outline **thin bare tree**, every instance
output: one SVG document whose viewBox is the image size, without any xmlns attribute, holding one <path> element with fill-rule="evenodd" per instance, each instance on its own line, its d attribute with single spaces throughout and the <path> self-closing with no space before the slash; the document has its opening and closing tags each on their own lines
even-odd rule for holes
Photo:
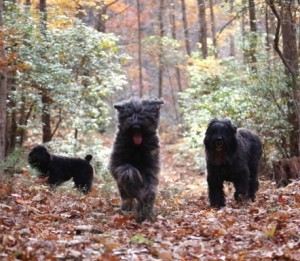
<svg viewBox="0 0 300 261">
<path fill-rule="evenodd" d="M 218 49 L 216 37 L 216 26 L 215 22 L 214 5 L 214 0 L 209 0 L 210 15 L 211 23 L 211 30 L 213 42 L 214 50 L 214 55 L 216 59 L 218 56 Z"/>
<path fill-rule="evenodd" d="M 186 51 L 189 56 L 191 56 L 191 51 L 189 35 L 188 23 L 187 18 L 186 9 L 186 5 L 185 0 L 181 0 L 182 17 L 183 26 L 185 42 Z"/>
<path fill-rule="evenodd" d="M 250 20 L 250 52 L 249 57 L 250 55 L 250 61 L 252 64 L 252 66 L 251 66 L 254 71 L 256 71 L 256 65 L 255 65 L 257 61 L 256 57 L 257 39 L 257 34 L 256 15 L 256 10 L 255 1 L 253 0 L 248 0 L 249 22 Z"/>
<path fill-rule="evenodd" d="M 206 59 L 208 54 L 207 37 L 207 28 L 206 15 L 206 11 L 205 0 L 197 0 L 198 6 L 199 32 L 199 43 L 201 44 L 201 48 L 202 58 L 205 59 Z"/>
<path fill-rule="evenodd" d="M 51 99 L 47 90 L 45 86 L 41 86 L 42 92 L 42 121 L 43 139 L 43 143 L 51 141 L 52 137 L 51 126 L 51 120 L 50 111 Z M 39 3 L 40 18 L 40 22 L 41 34 L 45 37 L 46 37 L 46 33 L 47 25 L 46 26 L 47 18 L 47 14 L 46 9 L 47 5 L 46 0 L 40 0 Z"/>
<path fill-rule="evenodd" d="M 139 96 L 142 97 L 143 97 L 144 93 L 143 81 L 142 64 L 142 47 L 141 40 L 142 42 L 141 35 L 141 25 L 140 8 L 140 2 L 141 1 L 137 0 L 137 14 L 138 32 L 138 57 L 139 75 Z"/>
<path fill-rule="evenodd" d="M 163 87 L 163 74 L 164 70 L 163 55 L 163 43 L 162 43 L 164 35 L 164 25 L 163 21 L 164 7 L 164 0 L 160 0 L 159 13 L 159 33 L 160 37 L 159 52 L 159 56 L 158 83 L 158 97 L 160 98 L 162 97 Z"/>
<path fill-rule="evenodd" d="M 0 78 L 1 76 L 0 83 L 0 162 L 3 162 L 5 160 L 6 142 L 6 111 L 7 107 L 6 103 L 7 99 L 7 62 L 5 54 L 5 49 L 3 36 L 1 36 L 0 41 L 1 42 L 0 47 L 0 56 L 2 66 L 0 68 Z M 3 0 L 0 0 L 0 26 L 2 32 L 3 24 Z M 2 177 L 4 173 L 4 169 L 0 169 L 0 177 Z"/>
<path fill-rule="evenodd" d="M 177 40 L 176 27 L 176 20 L 175 15 L 176 9 L 175 2 L 174 0 L 170 0 L 169 2 L 170 8 L 170 15 L 171 31 L 172 39 Z M 175 67 L 176 75 L 176 81 L 177 79 L 178 88 L 181 93 L 182 90 L 181 79 L 181 75 L 180 70 L 178 66 L 178 64 L 176 64 L 176 69 Z"/>
</svg>

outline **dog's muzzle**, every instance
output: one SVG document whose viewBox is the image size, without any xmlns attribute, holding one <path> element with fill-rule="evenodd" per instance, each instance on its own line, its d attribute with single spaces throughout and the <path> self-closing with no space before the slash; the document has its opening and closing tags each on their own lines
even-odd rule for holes
<svg viewBox="0 0 300 261">
<path fill-rule="evenodd" d="M 217 151 L 223 150 L 224 143 L 222 137 L 218 137 L 215 142 L 215 147 Z"/>
</svg>

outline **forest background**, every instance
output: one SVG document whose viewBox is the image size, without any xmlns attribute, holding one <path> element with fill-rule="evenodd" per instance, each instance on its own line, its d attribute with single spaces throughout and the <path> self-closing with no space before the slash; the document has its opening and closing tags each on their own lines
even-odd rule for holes
<svg viewBox="0 0 300 261">
<path fill-rule="evenodd" d="M 299 155 L 299 61 L 299 7 L 296 1 L 188 1 L 100 1 L 49 1 L 9 1 L 2 3 L 2 42 L 1 127 L 0 160 L 28 142 L 50 142 L 58 144 L 62 152 L 85 153 L 84 144 L 89 150 L 100 143 L 90 137 L 89 133 L 102 133 L 115 127 L 113 103 L 132 96 L 164 98 L 165 102 L 161 124 L 161 132 L 166 133 L 173 140 L 184 135 L 194 149 L 202 146 L 203 134 L 208 123 L 213 118 L 229 118 L 239 127 L 243 126 L 257 131 L 263 141 L 266 161 Z M 196 151 L 195 164 L 203 164 L 203 157 Z M 61 143 L 74 147 L 64 149 Z M 95 149 L 93 153 L 101 150 Z"/>
<path fill-rule="evenodd" d="M 188 170 L 179 170 L 200 174 L 205 172 L 205 159 L 202 142 L 207 123 L 213 118 L 229 118 L 238 126 L 255 130 L 263 140 L 264 150 L 261 174 L 268 178 L 273 178 L 272 162 L 285 158 L 300 156 L 300 91 L 299 74 L 300 28 L 299 1 L 243 0 L 159 0 L 155 1 L 135 0 L 72 0 L 0 1 L 1 46 L 0 73 L 0 176 L 27 172 L 26 155 L 33 145 L 44 143 L 55 153 L 76 156 L 83 156 L 89 153 L 93 154 L 96 172 L 99 177 L 108 179 L 106 167 L 112 137 L 116 126 L 113 104 L 124 99 L 134 96 L 163 98 L 165 102 L 162 111 L 160 133 L 163 144 L 175 150 L 170 152 L 174 156 L 169 165 L 176 163 L 188 166 Z"/>
</svg>

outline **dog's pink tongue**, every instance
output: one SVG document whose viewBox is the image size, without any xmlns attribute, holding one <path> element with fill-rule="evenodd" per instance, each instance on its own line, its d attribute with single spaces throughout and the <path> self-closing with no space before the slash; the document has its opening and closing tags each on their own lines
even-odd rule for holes
<svg viewBox="0 0 300 261">
<path fill-rule="evenodd" d="M 133 137 L 133 141 L 135 145 L 140 145 L 142 142 L 142 134 L 140 133 L 134 133 Z"/>
</svg>

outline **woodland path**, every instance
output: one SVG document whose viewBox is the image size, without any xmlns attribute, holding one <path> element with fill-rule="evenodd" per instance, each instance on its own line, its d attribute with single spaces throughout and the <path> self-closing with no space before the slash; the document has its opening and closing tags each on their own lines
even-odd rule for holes
<svg viewBox="0 0 300 261">
<path fill-rule="evenodd" d="M 139 261 L 173 261 L 198 260 L 202 261 L 229 260 L 239 261 L 248 260 L 270 261 L 277 260 L 300 260 L 300 181 L 295 182 L 284 188 L 277 189 L 270 181 L 262 181 L 256 202 L 240 205 L 233 201 L 231 190 L 226 198 L 227 207 L 218 210 L 208 207 L 205 175 L 200 175 L 189 158 L 184 142 L 172 143 L 162 139 L 161 148 L 162 168 L 158 195 L 155 206 L 155 221 L 151 222 L 136 223 L 132 214 L 120 212 L 120 199 L 112 178 L 106 180 L 96 179 L 94 188 L 87 196 L 80 194 L 69 186 L 59 188 L 55 191 L 50 191 L 47 186 L 36 182 L 36 178 L 32 176 L 26 171 L 0 183 L 0 260 L 89 260 L 114 261 L 118 260 Z M 105 140 L 105 146 L 111 146 L 111 140 Z"/>
</svg>

